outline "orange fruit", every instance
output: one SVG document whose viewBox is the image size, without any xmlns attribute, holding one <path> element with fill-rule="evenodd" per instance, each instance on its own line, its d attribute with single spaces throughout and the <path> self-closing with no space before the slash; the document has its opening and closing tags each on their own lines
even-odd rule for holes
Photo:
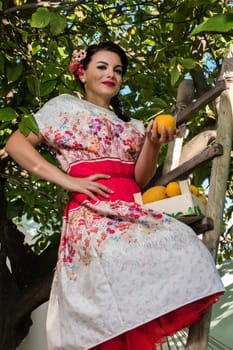
<svg viewBox="0 0 233 350">
<path fill-rule="evenodd" d="M 129 35 L 134 36 L 136 33 L 136 29 L 133 27 L 131 27 L 131 29 L 130 27 L 128 31 Z"/>
<path fill-rule="evenodd" d="M 168 114 L 161 114 L 157 116 L 153 120 L 157 122 L 157 130 L 160 135 L 163 126 L 167 128 L 165 129 L 169 129 L 170 128 L 174 130 L 176 129 L 176 121 L 174 117 L 172 115 Z"/>
<path fill-rule="evenodd" d="M 201 194 L 199 194 L 198 197 L 205 205 L 207 202 L 207 200 L 205 196 Z"/>
<path fill-rule="evenodd" d="M 197 187 L 193 185 L 190 185 L 189 187 L 191 192 L 192 192 L 193 195 L 198 196 L 199 195 L 199 191 Z"/>
<path fill-rule="evenodd" d="M 166 188 L 163 186 L 161 186 L 157 185 L 159 186 L 154 186 L 145 191 L 142 195 L 142 200 L 144 204 L 156 201 L 161 200 L 166 198 Z"/>
<path fill-rule="evenodd" d="M 181 194 L 181 191 L 180 186 L 178 182 L 171 182 L 167 184 L 166 189 L 166 193 L 168 197 L 171 197 L 176 196 Z"/>
</svg>

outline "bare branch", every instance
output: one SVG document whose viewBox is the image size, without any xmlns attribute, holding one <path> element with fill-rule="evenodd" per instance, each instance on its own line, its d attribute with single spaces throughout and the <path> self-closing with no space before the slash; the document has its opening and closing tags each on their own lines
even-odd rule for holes
<svg viewBox="0 0 233 350">
<path fill-rule="evenodd" d="M 203 151 L 206 147 L 213 143 L 216 137 L 216 130 L 214 129 L 208 129 L 201 132 L 195 136 L 183 146 L 181 152 L 179 161 L 179 165 L 187 161 Z"/>
<path fill-rule="evenodd" d="M 26 289 L 24 291 L 19 299 L 17 300 L 15 310 L 15 324 L 18 325 L 26 315 L 30 313 L 49 299 L 49 295 L 50 293 L 53 276 L 53 275 L 52 271 L 50 273 L 35 281 L 33 285 L 31 285 Z"/>
<path fill-rule="evenodd" d="M 223 80 L 222 80 L 218 82 L 216 86 L 201 96 L 196 102 L 192 104 L 187 107 L 177 115 L 177 125 L 184 123 L 188 120 L 189 120 L 192 115 L 199 111 L 199 110 L 210 102 L 216 99 L 224 90 L 229 89 L 229 83 Z"/>
<path fill-rule="evenodd" d="M 55 2 L 43 1 L 36 3 L 32 3 L 26 4 L 19 6 L 15 6 L 5 10 L 4 13 L 6 15 L 14 12 L 27 10 L 34 9 L 41 7 L 50 8 L 56 8 L 68 6 L 73 9 L 74 8 L 86 2 L 84 0 L 80 0 L 71 4 L 70 2 L 62 2 L 64 1 L 59 2 Z"/>
<path fill-rule="evenodd" d="M 210 87 L 209 87 L 207 83 L 203 72 L 197 69 L 191 69 L 190 73 L 194 82 L 194 85 L 196 90 L 199 97 L 207 91 L 208 91 Z M 196 60 L 200 62 L 201 62 L 205 53 L 207 44 L 207 40 L 206 36 L 202 35 L 197 35 L 197 36 L 193 45 L 192 54 L 191 56 Z"/>
</svg>

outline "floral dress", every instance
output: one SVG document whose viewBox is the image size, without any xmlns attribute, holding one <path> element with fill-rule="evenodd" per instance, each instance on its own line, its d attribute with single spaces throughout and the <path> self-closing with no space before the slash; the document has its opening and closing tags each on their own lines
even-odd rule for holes
<svg viewBox="0 0 233 350">
<path fill-rule="evenodd" d="M 188 226 L 162 213 L 148 209 L 134 202 L 133 194 L 141 191 L 134 180 L 134 168 L 144 137 L 143 123 L 133 120 L 127 123 L 119 119 L 113 112 L 67 94 L 64 94 L 49 101 L 35 116 L 44 140 L 55 154 L 63 170 L 72 176 L 85 177 L 97 173 L 109 174 L 111 178 L 98 180 L 115 191 L 107 199 L 99 196 L 97 202 L 80 193 L 73 193 L 65 208 L 62 232 L 57 263 L 49 303 L 47 322 L 48 345 L 50 350 L 127 349 L 151 349 L 164 340 L 164 336 L 171 334 L 195 321 L 201 313 L 223 293 L 223 286 L 215 267 L 212 257 L 202 242 Z"/>
</svg>

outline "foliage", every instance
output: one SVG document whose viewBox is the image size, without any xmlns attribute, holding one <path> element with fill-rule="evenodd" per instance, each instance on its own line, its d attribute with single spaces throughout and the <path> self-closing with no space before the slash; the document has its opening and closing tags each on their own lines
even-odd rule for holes
<svg viewBox="0 0 233 350">
<path fill-rule="evenodd" d="M 66 93 L 81 92 L 67 69 L 72 50 L 102 40 L 113 40 L 126 49 L 129 58 L 130 66 L 122 91 L 122 101 L 125 108 L 125 112 L 145 122 L 152 116 L 161 112 L 169 113 L 175 103 L 178 84 L 186 77 L 197 74 L 201 75 L 205 87 L 214 87 L 225 49 L 232 43 L 232 26 L 233 9 L 230 2 L 197 0 L 192 1 L 170 0 L 153 1 L 149 0 L 103 1 L 72 0 L 68 1 L 39 2 L 31 0 L 0 1 L 1 29 L 0 40 L 0 150 L 4 145 L 10 135 L 18 126 L 26 136 L 30 131 L 39 132 L 32 116 L 46 101 L 59 94 Z M 5 191 L 8 202 L 8 215 L 11 220 L 14 216 L 20 219 L 23 215 L 41 224 L 35 248 L 37 252 L 44 249 L 48 243 L 57 241 L 59 235 L 60 217 L 68 194 L 54 186 L 24 172 L 10 159 L 0 175 L 5 181 Z M 215 121 L 215 114 L 209 105 L 209 110 L 203 109 L 189 122 L 190 138 L 209 123 Z M 39 151 L 51 161 L 56 162 L 44 146 Z M 196 54 L 196 45 L 204 40 L 206 45 L 203 51 Z M 201 180 L 209 175 L 208 165 L 201 176 Z M 195 99 L 203 92 L 197 86 Z M 232 206 L 226 210 L 226 219 L 232 212 Z M 232 184 L 232 164 L 228 189 Z"/>
</svg>

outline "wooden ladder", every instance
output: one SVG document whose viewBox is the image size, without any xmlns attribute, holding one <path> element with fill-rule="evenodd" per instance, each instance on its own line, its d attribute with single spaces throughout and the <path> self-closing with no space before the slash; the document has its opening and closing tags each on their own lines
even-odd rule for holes
<svg viewBox="0 0 233 350">
<path fill-rule="evenodd" d="M 207 145 L 205 149 L 200 153 L 180 164 L 179 163 L 180 157 L 182 150 L 182 135 L 173 143 L 169 144 L 164 167 L 163 175 L 158 179 L 154 180 L 153 184 L 159 184 L 166 185 L 168 182 L 177 180 L 181 177 L 187 176 L 193 172 L 196 168 L 201 166 L 208 161 L 212 160 L 212 165 L 207 205 L 206 210 L 206 217 L 197 219 L 184 218 L 179 219 L 192 227 L 197 234 L 204 233 L 203 237 L 203 241 L 211 253 L 215 261 L 217 257 L 219 239 L 225 202 L 225 197 L 229 172 L 233 134 L 233 45 L 223 61 L 221 73 L 216 86 L 206 93 L 194 103 L 191 103 L 180 110 L 177 115 L 177 125 L 180 126 L 199 110 L 212 101 L 216 101 L 216 106 L 218 118 L 215 141 L 211 146 Z M 209 331 L 211 318 L 211 307 L 198 322 L 191 326 L 188 332 L 187 341 L 184 348 L 190 350 L 206 350 L 208 346 Z M 180 94 L 178 89 L 177 97 Z"/>
</svg>

